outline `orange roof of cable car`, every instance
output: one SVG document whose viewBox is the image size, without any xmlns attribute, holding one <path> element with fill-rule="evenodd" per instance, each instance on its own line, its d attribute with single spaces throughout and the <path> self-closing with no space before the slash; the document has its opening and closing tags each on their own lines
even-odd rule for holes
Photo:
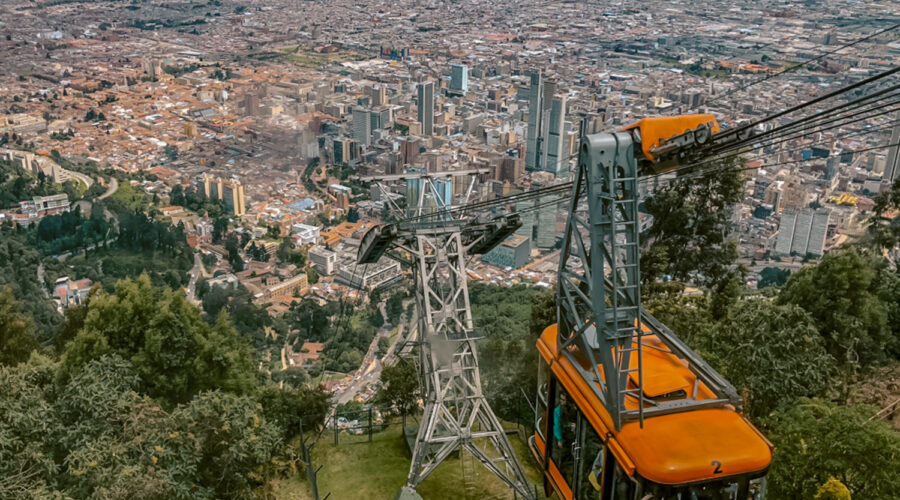
<svg viewBox="0 0 900 500">
<path fill-rule="evenodd" d="M 626 131 L 636 128 L 640 129 L 642 150 L 646 158 L 653 160 L 652 148 L 660 146 L 661 141 L 684 133 L 701 125 L 710 125 L 710 131 L 714 133 L 719 132 L 720 128 L 714 114 L 692 114 L 676 116 L 652 117 L 645 118 L 626 126 L 621 130 Z"/>
<path fill-rule="evenodd" d="M 559 357 L 557 351 L 557 324 L 546 328 L 538 342 L 538 349 L 546 361 L 557 361 L 551 364 L 555 374 L 600 435 L 610 434 L 627 456 L 626 465 L 630 462 L 642 477 L 661 484 L 679 484 L 716 479 L 737 474 L 757 472 L 767 468 L 772 459 L 772 446 L 746 419 L 731 408 L 705 408 L 645 418 L 643 429 L 638 421 L 627 421 L 617 433 L 610 415 L 584 379 L 578 373 L 567 357 Z M 655 336 L 644 337 L 643 355 L 644 393 L 652 397 L 684 390 L 687 395 L 693 394 L 696 378 L 675 355 L 663 352 L 653 346 L 661 344 Z M 711 391 L 700 381 L 697 385 L 697 399 L 706 399 L 714 397 Z M 636 408 L 636 401 L 626 401 L 626 407 Z"/>
</svg>

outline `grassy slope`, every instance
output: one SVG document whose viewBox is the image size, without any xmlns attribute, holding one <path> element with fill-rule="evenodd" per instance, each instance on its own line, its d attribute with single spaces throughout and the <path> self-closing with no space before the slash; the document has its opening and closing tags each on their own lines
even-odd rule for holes
<svg viewBox="0 0 900 500">
<path fill-rule="evenodd" d="M 329 493 L 333 499 L 352 499 L 393 500 L 401 487 L 405 485 L 410 463 L 409 455 L 398 428 L 393 428 L 375 435 L 373 443 L 334 445 L 330 434 L 325 432 L 313 451 L 313 461 L 316 466 L 324 466 L 319 473 L 319 490 L 322 497 Z M 426 500 L 433 500 L 449 498 L 462 498 L 461 466 L 458 458 L 452 457 L 444 461 L 416 490 Z M 512 499 L 512 492 L 480 464 L 476 464 L 476 486 L 474 499 Z M 275 497 L 281 500 L 312 500 L 311 490 L 303 475 L 283 480 L 278 486 Z M 530 480 L 537 485 L 541 493 L 540 473 L 524 443 L 515 436 L 510 436 L 515 451 L 522 463 Z"/>
</svg>

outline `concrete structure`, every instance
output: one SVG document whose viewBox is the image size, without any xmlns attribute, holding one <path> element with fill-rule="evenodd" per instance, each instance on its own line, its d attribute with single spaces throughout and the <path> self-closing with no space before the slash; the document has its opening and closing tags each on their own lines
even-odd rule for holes
<svg viewBox="0 0 900 500">
<path fill-rule="evenodd" d="M 778 236 L 775 245 L 775 253 L 779 255 L 790 255 L 796 219 L 796 213 L 792 211 L 782 213 L 779 228 Z"/>
<path fill-rule="evenodd" d="M 524 169 L 525 163 L 524 159 L 516 157 L 504 157 L 501 161 L 498 174 L 498 180 L 513 183 L 518 182 L 524 174 Z"/>
<path fill-rule="evenodd" d="M 451 72 L 450 93 L 458 95 L 465 95 L 468 90 L 468 66 L 461 64 L 451 64 Z"/>
<path fill-rule="evenodd" d="M 371 291 L 401 278 L 402 276 L 399 262 L 386 259 L 383 259 L 376 263 L 364 265 L 342 266 L 337 275 L 336 280 L 342 283 L 357 289 Z"/>
<path fill-rule="evenodd" d="M 558 234 L 556 229 L 557 215 L 557 205 L 550 202 L 557 198 L 552 196 L 541 197 L 537 203 L 543 205 L 536 212 L 536 227 L 535 242 L 537 247 L 543 249 L 547 249 L 551 248 L 555 245 Z"/>
<path fill-rule="evenodd" d="M 298 245 L 312 245 L 318 243 L 321 228 L 317 226 L 313 226 L 300 223 L 296 223 L 291 226 L 291 231 L 296 235 Z"/>
<path fill-rule="evenodd" d="M 372 130 L 369 111 L 363 108 L 357 107 L 352 110 L 352 125 L 353 137 L 361 146 L 368 147 L 371 143 Z"/>
<path fill-rule="evenodd" d="M 323 247 L 314 247 L 309 250 L 308 256 L 310 264 L 321 274 L 326 276 L 331 275 L 335 272 L 335 268 L 337 263 L 337 254 Z"/>
<path fill-rule="evenodd" d="M 243 185 L 238 180 L 230 181 L 220 181 L 221 191 L 221 197 L 225 202 L 226 207 L 233 215 L 240 216 L 246 213 L 244 190 Z"/>
<path fill-rule="evenodd" d="M 432 136 L 434 133 L 434 81 L 419 83 L 417 88 L 418 98 L 417 104 L 418 110 L 418 120 L 422 126 L 422 134 L 426 136 Z"/>
<path fill-rule="evenodd" d="M 288 303 L 298 299 L 299 296 L 309 288 L 307 275 L 302 273 L 267 288 L 258 296 L 253 301 L 259 303 L 270 302 L 283 302 Z"/>
<path fill-rule="evenodd" d="M 543 114 L 543 98 L 542 75 L 540 70 L 536 70 L 530 74 L 529 100 L 526 155 L 526 170 L 531 171 L 540 170 L 540 162 L 542 157 L 541 136 L 541 122 Z"/>
<path fill-rule="evenodd" d="M 544 157 L 542 161 L 541 169 L 557 176 L 568 172 L 568 164 L 566 142 L 568 131 L 567 124 L 565 120 L 566 110 L 566 96 L 554 96 L 550 102 L 549 119 L 543 122 L 545 130 L 541 133 L 547 138 L 542 142 L 545 146 L 543 151 Z"/>
<path fill-rule="evenodd" d="M 207 282 L 210 288 L 219 287 L 234 289 L 238 288 L 240 281 L 235 275 L 231 273 L 227 273 L 211 279 Z"/>
<path fill-rule="evenodd" d="M 240 181 L 236 180 L 224 180 L 220 178 L 213 178 L 210 174 L 204 173 L 201 178 L 204 194 L 209 198 L 224 200 L 227 208 L 233 215 L 239 216 L 246 214 L 246 206 L 244 188 Z"/>
<path fill-rule="evenodd" d="M 796 212 L 796 221 L 794 227 L 794 232 L 791 245 L 791 252 L 797 255 L 806 255 L 807 251 L 812 221 L 812 211 L 808 209 Z"/>
<path fill-rule="evenodd" d="M 824 247 L 830 213 L 827 209 L 812 210 L 807 208 L 800 210 L 786 210 L 782 213 L 778 236 L 775 243 L 775 253 L 779 255 L 793 255 L 803 256 L 807 255 L 820 256 L 824 254 Z"/>
<path fill-rule="evenodd" d="M 338 165 L 348 165 L 355 159 L 356 155 L 354 150 L 355 148 L 350 140 L 346 138 L 338 138 L 333 141 L 333 149 L 334 163 Z"/>
<path fill-rule="evenodd" d="M 496 267 L 517 269 L 526 265 L 530 256 L 530 239 L 522 235 L 514 234 L 502 243 L 481 257 L 481 260 Z"/>
<path fill-rule="evenodd" d="M 383 85 L 375 85 L 373 86 L 367 86 L 365 89 L 365 93 L 370 99 L 370 104 L 373 106 L 384 106 L 387 102 L 386 87 Z"/>
<path fill-rule="evenodd" d="M 64 308 L 81 305 L 87 300 L 93 283 L 90 279 L 71 280 L 67 277 L 61 277 L 55 282 L 53 297 L 60 301 L 60 305 Z"/>
<path fill-rule="evenodd" d="M 26 214 L 40 218 L 49 215 L 55 215 L 70 211 L 70 204 L 67 194 L 62 193 L 58 194 L 45 196 L 34 196 L 31 200 L 19 202 L 20 208 L 23 214 Z"/>
<path fill-rule="evenodd" d="M 900 176 L 900 111 L 893 116 L 895 120 L 890 139 L 889 144 L 892 145 L 889 149 L 884 171 L 883 178 L 887 180 L 893 184 Z"/>
</svg>

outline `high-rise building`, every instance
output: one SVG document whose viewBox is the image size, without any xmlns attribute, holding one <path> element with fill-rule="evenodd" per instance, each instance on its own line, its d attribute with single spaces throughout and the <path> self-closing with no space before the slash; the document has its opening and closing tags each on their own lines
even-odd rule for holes
<svg viewBox="0 0 900 500">
<path fill-rule="evenodd" d="M 539 70 L 530 74 L 526 162 L 526 171 L 547 171 L 559 176 L 568 170 L 567 142 L 569 133 L 568 124 L 565 120 L 566 112 L 566 96 L 556 94 L 558 83 L 554 80 L 544 81 Z"/>
<path fill-rule="evenodd" d="M 370 102 L 372 106 L 382 106 L 386 104 L 387 100 L 386 92 L 386 88 L 382 85 L 375 85 L 373 86 L 369 86 L 365 88 L 366 95 L 370 98 Z"/>
<path fill-rule="evenodd" d="M 535 242 L 537 247 L 543 249 L 547 249 L 551 248 L 555 245 L 557 236 L 556 228 L 557 214 L 556 204 L 550 203 L 555 197 L 551 196 L 543 196 L 538 200 L 538 204 L 543 205 L 537 210 L 536 217 L 536 229 Z"/>
<path fill-rule="evenodd" d="M 251 116 L 256 116 L 260 114 L 260 101 L 259 96 L 252 92 L 248 92 L 244 97 L 244 111 L 246 115 Z"/>
<path fill-rule="evenodd" d="M 365 147 L 369 146 L 371 142 L 372 130 L 371 125 L 370 114 L 367 109 L 357 107 L 352 110 L 352 136 L 357 142 Z"/>
<path fill-rule="evenodd" d="M 414 214 L 420 205 L 420 204 L 424 204 L 424 195 L 423 191 L 424 187 L 424 180 L 420 178 L 408 178 L 406 181 L 406 201 L 407 209 L 410 214 Z M 407 173 L 422 173 L 422 169 L 407 169 Z"/>
<path fill-rule="evenodd" d="M 782 215 L 778 235 L 775 246 L 775 253 L 781 255 L 788 255 L 793 254 L 802 256 L 807 255 L 820 256 L 824 254 L 824 248 L 830 214 L 827 209 L 814 210 L 806 208 L 801 210 L 785 210 Z"/>
<path fill-rule="evenodd" d="M 820 256 L 824 254 L 824 245 L 826 237 L 830 213 L 827 209 L 821 209 L 816 211 L 813 215 L 807 248 L 807 253 L 816 256 Z"/>
<path fill-rule="evenodd" d="M 213 198 L 213 181 L 212 177 L 207 173 L 202 174 L 202 178 L 204 193 L 207 198 Z"/>
<path fill-rule="evenodd" d="M 227 181 L 221 182 L 222 190 L 222 196 L 225 202 L 226 208 L 234 215 L 239 216 L 245 214 L 245 206 L 244 189 L 241 183 L 235 180 L 236 181 Z"/>
<path fill-rule="evenodd" d="M 543 162 L 541 170 L 553 173 L 556 177 L 568 170 L 568 163 L 565 145 L 565 139 L 567 134 L 567 130 L 565 118 L 566 110 L 566 100 L 565 96 L 553 96 L 549 112 L 549 119 L 545 123 L 545 134 L 547 138 L 544 144 L 547 146 L 544 148 L 545 158 Z"/>
<path fill-rule="evenodd" d="M 240 216 L 246 214 L 244 189 L 240 181 L 236 180 L 224 180 L 220 178 L 213 178 L 209 173 L 203 173 L 200 179 L 202 183 L 203 191 L 206 197 L 225 201 L 226 207 L 231 214 Z"/>
<path fill-rule="evenodd" d="M 310 249 L 308 253 L 310 264 L 320 273 L 324 275 L 330 275 L 334 273 L 337 262 L 337 254 L 323 247 L 316 246 Z"/>
<path fill-rule="evenodd" d="M 775 244 L 775 252 L 779 255 L 790 255 L 795 225 L 796 223 L 796 212 L 792 211 L 787 211 L 783 213 L 782 212 L 778 235 Z"/>
<path fill-rule="evenodd" d="M 526 166 L 526 171 L 533 171 L 540 170 L 541 152 L 541 120 L 543 116 L 543 108 L 542 101 L 543 97 L 542 80 L 542 76 L 540 70 L 530 73 L 529 101 L 527 139 Z"/>
<path fill-rule="evenodd" d="M 156 58 L 144 58 L 142 61 L 142 71 L 147 74 L 149 78 L 154 80 L 158 78 L 163 72 L 161 60 Z"/>
<path fill-rule="evenodd" d="M 421 147 L 423 142 L 420 138 L 408 136 L 399 138 L 400 144 L 399 148 L 402 164 L 410 164 L 415 163 L 419 156 Z"/>
<path fill-rule="evenodd" d="M 437 207 L 445 207 L 452 206 L 453 186 L 452 178 L 444 180 L 433 180 L 434 187 L 437 194 L 434 200 Z"/>
<path fill-rule="evenodd" d="M 503 268 L 507 267 L 517 269 L 526 265 L 530 256 L 530 239 L 522 235 L 514 234 L 490 251 L 482 256 L 481 260 L 492 265 Z"/>
<path fill-rule="evenodd" d="M 900 176 L 900 111 L 895 116 L 895 123 L 893 127 L 889 144 L 891 145 L 888 151 L 887 159 L 884 171 L 883 178 L 893 184 Z"/>
<path fill-rule="evenodd" d="M 371 130 L 373 132 L 377 130 L 387 128 L 390 126 L 392 113 L 389 107 L 384 106 L 378 109 L 374 109 L 369 111 Z"/>
<path fill-rule="evenodd" d="M 338 138 L 333 141 L 334 163 L 339 165 L 348 164 L 350 163 L 351 154 L 350 147 L 350 141 L 345 138 Z"/>
<path fill-rule="evenodd" d="M 461 64 L 451 64 L 451 72 L 450 93 L 458 95 L 465 95 L 468 88 L 468 66 Z"/>
<path fill-rule="evenodd" d="M 349 209 L 349 197 L 347 192 L 343 191 L 339 191 L 335 193 L 335 207 L 345 211 Z"/>
<path fill-rule="evenodd" d="M 520 215 L 522 222 L 522 226 L 514 233 L 519 235 L 526 236 L 530 241 L 533 237 L 533 231 L 535 220 L 535 214 L 533 208 L 535 204 L 533 200 L 529 199 L 516 202 L 516 210 Z"/>
<path fill-rule="evenodd" d="M 429 81 L 418 84 L 418 120 L 422 126 L 422 134 L 429 137 L 433 135 L 434 129 L 434 81 Z"/>
<path fill-rule="evenodd" d="M 809 238 L 811 230 L 813 214 L 810 209 L 804 209 L 796 213 L 796 220 L 794 228 L 794 232 L 791 245 L 791 252 L 797 255 L 806 255 L 808 247 Z"/>
<path fill-rule="evenodd" d="M 515 183 L 521 178 L 524 173 L 524 160 L 521 158 L 508 156 L 501 159 L 499 171 L 498 180 L 506 182 Z"/>
</svg>

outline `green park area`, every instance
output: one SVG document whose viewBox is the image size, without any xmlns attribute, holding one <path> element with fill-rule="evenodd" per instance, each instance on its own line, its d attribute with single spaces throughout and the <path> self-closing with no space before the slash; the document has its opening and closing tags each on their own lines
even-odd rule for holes
<svg viewBox="0 0 900 500">
<path fill-rule="evenodd" d="M 277 52 L 260 54 L 256 57 L 267 59 L 274 59 L 300 67 L 313 68 L 317 68 L 331 64 L 368 59 L 370 56 L 351 50 L 339 50 L 335 52 L 317 52 L 311 49 L 299 46 L 277 48 Z"/>
<path fill-rule="evenodd" d="M 328 493 L 334 499 L 364 498 L 374 500 L 393 500 L 406 481 L 410 464 L 410 453 L 398 426 L 373 435 L 373 441 L 335 444 L 327 430 L 312 450 L 312 462 L 316 466 L 324 465 L 318 475 L 319 495 L 324 498 Z M 454 454 L 443 462 L 416 490 L 426 500 L 447 498 L 447 492 L 459 492 L 458 498 L 463 498 L 464 484 L 462 477 L 462 465 L 458 456 Z M 472 499 L 503 500 L 514 498 L 512 491 L 477 461 L 472 460 L 473 480 L 467 496 Z M 279 500 L 314 500 L 310 485 L 304 474 L 300 473 L 280 481 L 274 487 L 275 497 Z M 542 499 L 541 472 L 536 466 L 524 442 L 514 435 L 509 435 L 511 443 L 524 467 L 529 480 L 536 485 Z"/>
</svg>

